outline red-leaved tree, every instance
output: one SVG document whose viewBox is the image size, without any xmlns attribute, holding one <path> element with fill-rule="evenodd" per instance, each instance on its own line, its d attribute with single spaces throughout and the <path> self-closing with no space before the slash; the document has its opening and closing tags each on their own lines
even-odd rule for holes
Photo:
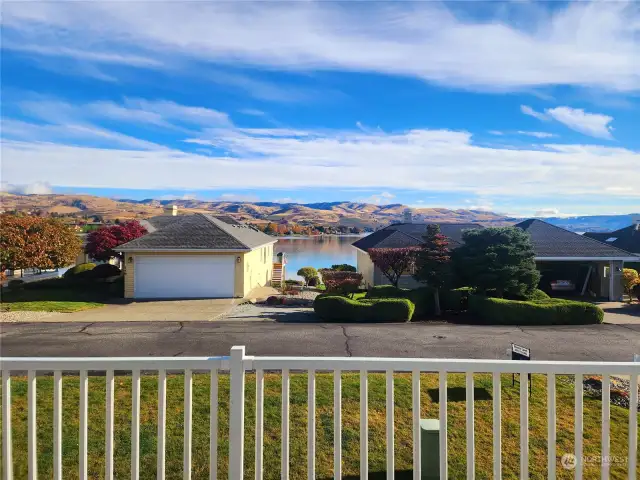
<svg viewBox="0 0 640 480">
<path fill-rule="evenodd" d="M 434 289 L 435 314 L 438 316 L 441 314 L 439 290 L 446 285 L 450 278 L 451 274 L 451 262 L 448 238 L 440 232 L 440 227 L 436 224 L 427 225 L 427 231 L 424 237 L 424 242 L 416 258 L 416 270 L 414 274 L 415 279 L 426 284 Z"/>
<path fill-rule="evenodd" d="M 323 282 L 326 288 L 327 293 L 335 293 L 342 295 L 352 294 L 357 291 L 361 284 L 363 279 L 362 274 L 354 272 L 338 271 L 327 269 L 322 269 L 318 271 L 321 274 Z"/>
<path fill-rule="evenodd" d="M 132 220 L 123 223 L 110 226 L 104 226 L 96 230 L 90 232 L 87 237 L 87 243 L 85 247 L 85 251 L 91 258 L 101 261 L 106 261 L 115 257 L 122 258 L 121 254 L 116 251 L 116 247 L 140 237 L 146 234 L 147 230 L 136 220 Z"/>
<path fill-rule="evenodd" d="M 372 248 L 367 251 L 374 265 L 380 269 L 393 285 L 397 288 L 400 277 L 411 270 L 415 264 L 416 256 L 419 251 L 419 247 L 406 247 L 402 248 Z"/>
</svg>

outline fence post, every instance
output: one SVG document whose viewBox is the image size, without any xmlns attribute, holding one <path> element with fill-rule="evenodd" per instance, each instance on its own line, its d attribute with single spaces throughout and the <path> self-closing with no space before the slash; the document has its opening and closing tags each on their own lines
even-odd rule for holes
<svg viewBox="0 0 640 480">
<path fill-rule="evenodd" d="M 231 348 L 230 359 L 230 416 L 229 421 L 230 441 L 229 464 L 229 480 L 243 480 L 244 447 L 244 383 L 245 378 L 244 373 L 244 368 L 245 346 L 235 346 Z"/>
</svg>

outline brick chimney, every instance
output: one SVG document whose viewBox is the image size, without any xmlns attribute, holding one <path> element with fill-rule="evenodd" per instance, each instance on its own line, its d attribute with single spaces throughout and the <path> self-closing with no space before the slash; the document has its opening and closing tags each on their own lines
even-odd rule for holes
<svg viewBox="0 0 640 480">
<path fill-rule="evenodd" d="M 177 205 L 166 205 L 164 208 L 164 214 L 170 216 L 177 216 L 178 214 L 178 209 Z"/>
<path fill-rule="evenodd" d="M 409 208 L 408 208 L 404 210 L 403 215 L 403 219 L 404 223 L 412 223 L 412 210 Z"/>
</svg>

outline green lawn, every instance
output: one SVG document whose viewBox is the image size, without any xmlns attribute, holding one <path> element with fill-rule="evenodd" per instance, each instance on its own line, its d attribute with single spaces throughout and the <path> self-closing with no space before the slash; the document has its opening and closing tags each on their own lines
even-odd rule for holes
<svg viewBox="0 0 640 480">
<path fill-rule="evenodd" d="M 74 288 L 67 288 L 27 289 L 16 290 L 2 289 L 2 302 L 1 309 L 4 311 L 41 311 L 64 312 L 72 312 L 101 307 L 105 305 L 110 297 L 106 288 L 103 290 L 93 288 L 83 289 L 78 287 Z"/>
<path fill-rule="evenodd" d="M 291 380 L 290 437 L 291 479 L 306 478 L 307 436 L 307 379 L 305 374 L 293 374 Z M 464 375 L 449 375 L 448 430 L 450 479 L 464 478 L 466 474 Z M 476 380 L 475 426 L 476 444 L 476 479 L 492 478 L 492 420 L 491 379 L 490 375 L 477 375 Z M 317 458 L 317 479 L 332 479 L 333 452 L 333 376 L 320 373 L 317 377 Z M 412 454 L 411 377 L 398 373 L 395 377 L 395 426 L 396 478 L 409 478 Z M 359 375 L 345 372 L 343 378 L 343 472 L 348 479 L 359 474 Z M 209 375 L 197 373 L 194 377 L 193 432 L 193 479 L 208 479 Z M 511 375 L 504 375 L 502 391 L 503 433 L 503 478 L 519 478 L 519 386 L 511 387 Z M 168 417 L 166 458 L 167 478 L 180 478 L 182 470 L 183 426 L 183 393 L 182 376 L 168 376 L 167 413 Z M 385 377 L 381 374 L 369 374 L 369 472 L 381 474 L 385 469 Z M 265 479 L 275 479 L 280 477 L 280 379 L 278 375 L 265 375 L 265 444 L 264 449 Z M 534 375 L 533 396 L 530 403 L 530 478 L 546 479 L 546 376 Z M 144 376 L 142 380 L 141 419 L 141 478 L 155 478 L 156 465 L 157 382 L 155 376 Z M 78 377 L 63 377 L 63 400 L 63 478 L 77 479 L 78 451 Z M 89 478 L 104 477 L 104 377 L 91 377 L 89 381 Z M 130 461 L 130 377 L 116 377 L 115 477 L 129 477 Z M 51 377 L 38 377 L 38 466 L 40 479 L 52 476 L 52 416 L 53 386 Z M 26 381 L 23 376 L 12 380 L 14 473 L 16 478 L 26 478 L 27 440 Z M 557 383 L 557 456 L 573 451 L 573 388 L 559 377 Z M 598 455 L 600 451 L 600 426 L 601 404 L 597 399 L 584 398 L 584 455 Z M 227 376 L 220 376 L 219 479 L 227 476 L 229 384 Z M 254 464 L 255 376 L 246 375 L 246 478 L 252 477 Z M 611 455 L 627 456 L 628 410 L 611 406 Z M 438 418 L 437 375 L 422 374 L 422 418 Z M 610 478 L 619 479 L 627 478 L 626 466 L 614 466 Z M 584 478 L 599 478 L 598 465 L 586 465 Z M 558 464 L 558 478 L 573 478 L 573 472 L 563 470 Z"/>
</svg>

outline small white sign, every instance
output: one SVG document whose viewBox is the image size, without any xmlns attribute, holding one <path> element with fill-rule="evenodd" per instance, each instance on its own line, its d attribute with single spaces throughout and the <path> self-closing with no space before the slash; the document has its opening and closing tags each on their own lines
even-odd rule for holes
<svg viewBox="0 0 640 480">
<path fill-rule="evenodd" d="M 530 357 L 530 350 L 527 348 L 516 344 L 512 344 L 512 352 L 526 357 Z"/>
</svg>

